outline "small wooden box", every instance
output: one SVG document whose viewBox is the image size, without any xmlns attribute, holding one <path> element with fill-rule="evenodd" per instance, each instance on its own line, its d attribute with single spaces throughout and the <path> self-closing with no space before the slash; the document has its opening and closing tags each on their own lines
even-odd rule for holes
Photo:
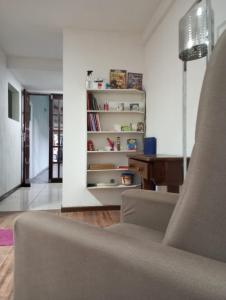
<svg viewBox="0 0 226 300">
<path fill-rule="evenodd" d="M 94 170 L 109 169 L 113 169 L 115 168 L 114 164 L 109 164 L 110 163 L 106 164 L 90 164 L 89 166 L 89 170 Z"/>
</svg>

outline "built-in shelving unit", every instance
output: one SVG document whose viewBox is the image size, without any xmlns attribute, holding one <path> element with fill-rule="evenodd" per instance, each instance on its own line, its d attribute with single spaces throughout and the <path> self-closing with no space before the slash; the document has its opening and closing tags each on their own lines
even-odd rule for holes
<svg viewBox="0 0 226 300">
<path fill-rule="evenodd" d="M 126 94 L 133 94 L 137 95 L 138 94 L 142 94 L 142 96 L 145 92 L 141 90 L 133 89 L 87 89 L 87 92 L 90 93 L 97 93 L 95 94 L 100 93 L 98 94 L 106 93 L 110 94 L 112 93 L 121 94 L 125 93 Z"/>
<path fill-rule="evenodd" d="M 93 190 L 104 189 L 124 189 L 137 188 L 141 186 L 142 185 L 138 184 L 136 185 L 132 185 L 128 186 L 124 185 L 108 186 L 102 186 L 88 187 L 89 190 Z"/>
<path fill-rule="evenodd" d="M 145 92 L 133 89 L 102 89 L 98 90 L 87 90 L 87 190 L 112 190 L 112 192 L 119 189 L 140 188 L 140 178 L 134 173 L 134 179 L 132 184 L 128 186 L 122 184 L 121 176 L 123 172 L 128 172 L 128 159 L 127 155 L 131 153 L 138 153 L 143 151 L 143 139 L 145 132 Z M 115 144 L 113 149 L 109 149 L 107 138 L 114 142 Z M 136 149 L 130 151 L 131 141 L 136 143 Z M 106 164 L 113 165 L 108 168 L 101 168 L 101 164 Z M 120 150 L 117 145 L 118 141 L 120 141 Z M 96 165 L 96 170 L 92 167 Z M 91 150 L 89 147 L 93 147 Z"/>
<path fill-rule="evenodd" d="M 133 150 L 127 150 L 115 151 L 111 151 L 99 150 L 97 151 L 87 151 L 87 153 L 92 154 L 104 154 L 102 153 L 107 154 L 114 154 L 129 153 L 137 153 L 137 151 Z"/>
<path fill-rule="evenodd" d="M 110 113 L 115 114 L 144 114 L 144 112 L 142 111 L 113 111 L 97 110 L 87 110 L 88 113 L 101 113 L 112 114 Z"/>
<path fill-rule="evenodd" d="M 88 131 L 89 134 L 117 134 L 115 135 L 120 134 L 142 134 L 143 136 L 144 132 L 142 131 Z"/>
<path fill-rule="evenodd" d="M 128 168 L 122 168 L 118 169 L 120 168 L 116 169 L 117 168 L 113 169 L 103 169 L 91 170 L 87 170 L 88 173 L 97 172 L 119 172 L 128 171 Z"/>
</svg>

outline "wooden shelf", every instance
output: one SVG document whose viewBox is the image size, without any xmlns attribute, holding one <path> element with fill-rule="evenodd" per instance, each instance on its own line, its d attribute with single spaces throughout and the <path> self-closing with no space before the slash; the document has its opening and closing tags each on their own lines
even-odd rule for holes
<svg viewBox="0 0 226 300">
<path fill-rule="evenodd" d="M 142 90 L 132 89 L 87 89 L 87 92 L 98 93 L 121 93 L 138 94 L 144 94 L 146 93 Z"/>
<path fill-rule="evenodd" d="M 114 111 L 108 110 L 110 111 L 100 110 L 87 110 L 87 113 L 104 113 L 108 114 L 106 113 L 121 114 L 144 114 L 144 111 L 132 111 L 128 110 L 120 111 Z"/>
<path fill-rule="evenodd" d="M 88 134 L 144 134 L 144 132 L 142 131 L 87 131 Z"/>
<path fill-rule="evenodd" d="M 128 168 L 124 168 L 118 169 L 118 168 L 116 169 L 105 169 L 91 170 L 88 169 L 87 171 L 88 173 L 103 172 L 122 172 L 130 170 Z"/>
<path fill-rule="evenodd" d="M 133 185 L 127 186 L 123 185 L 109 186 L 99 186 L 91 187 L 87 187 L 88 190 L 109 189 L 122 189 L 137 188 L 141 186 L 140 184 L 138 185 Z"/>
<path fill-rule="evenodd" d="M 123 185 L 120 179 L 123 172 L 131 172 L 127 165 L 129 156 L 141 154 L 142 147 L 145 134 L 145 122 L 146 106 L 145 91 L 133 89 L 89 89 L 87 92 L 87 130 L 87 141 L 92 140 L 95 151 L 87 151 L 87 164 L 86 181 L 87 189 L 95 195 L 97 199 L 99 194 L 109 193 L 109 201 L 114 202 L 118 200 L 113 195 L 122 191 L 141 187 L 139 174 L 131 170 L 134 174 L 134 184 L 129 186 Z M 115 144 L 120 141 L 120 151 L 109 151 L 110 147 L 105 147 L 107 137 L 114 140 Z M 108 169 L 90 170 L 89 165 L 102 164 L 109 164 Z M 137 150 L 128 150 L 128 139 L 136 139 L 137 146 Z M 137 126 L 131 126 L 126 124 L 136 124 L 143 121 L 144 126 L 143 131 L 137 131 Z M 128 129 L 136 129 L 129 131 L 121 131 L 121 125 L 128 125 Z M 130 104 L 136 104 L 139 103 L 139 107 L 132 107 Z M 138 111 L 129 109 L 135 108 L 139 109 Z M 108 107 L 111 110 L 103 110 Z M 92 131 L 100 128 L 100 131 Z M 124 168 L 116 168 L 121 165 Z M 116 183 L 111 186 L 110 182 Z M 108 102 L 109 106 L 104 105 Z M 123 103 L 125 105 L 118 105 Z M 126 110 L 119 110 L 123 108 Z"/>
<path fill-rule="evenodd" d="M 105 154 L 109 153 L 114 154 L 118 153 L 116 154 L 123 153 L 139 153 L 135 150 L 129 150 L 113 151 L 104 151 L 100 150 L 102 151 L 87 151 L 87 153 L 98 154 L 100 154 L 107 153 Z"/>
</svg>

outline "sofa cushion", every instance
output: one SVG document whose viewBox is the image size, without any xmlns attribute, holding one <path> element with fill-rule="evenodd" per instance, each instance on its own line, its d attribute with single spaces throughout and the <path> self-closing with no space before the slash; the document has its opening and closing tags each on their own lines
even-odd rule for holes
<svg viewBox="0 0 226 300">
<path fill-rule="evenodd" d="M 125 223 L 119 223 L 106 228 L 105 229 L 109 231 L 114 232 L 118 234 L 122 235 L 126 237 L 129 237 L 142 241 L 142 242 L 147 241 L 161 242 L 163 238 L 164 235 L 165 234 L 159 231 L 144 227 L 133 224 Z"/>
<path fill-rule="evenodd" d="M 207 68 L 201 93 L 197 123 L 195 144 L 183 190 L 178 201 L 168 227 L 166 233 L 163 243 L 175 247 L 204 256 L 219 260 L 226 262 L 226 155 L 226 85 L 225 81 L 226 75 L 226 30 L 217 43 L 209 62 Z"/>
</svg>

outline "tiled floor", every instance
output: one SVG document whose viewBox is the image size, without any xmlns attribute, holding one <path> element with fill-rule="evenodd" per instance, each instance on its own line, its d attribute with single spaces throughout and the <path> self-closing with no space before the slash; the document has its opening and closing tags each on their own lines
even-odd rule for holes
<svg viewBox="0 0 226 300">
<path fill-rule="evenodd" d="M 48 183 L 49 174 L 49 170 L 48 168 L 44 170 L 35 177 L 31 179 L 31 183 Z"/>
<path fill-rule="evenodd" d="M 46 169 L 37 176 L 31 180 L 31 188 L 24 187 L 19 189 L 8 197 L 2 201 L 0 201 L 0 212 L 13 211 L 41 210 L 49 210 L 60 209 L 62 200 L 62 183 L 48 183 L 48 169 Z"/>
<path fill-rule="evenodd" d="M 8 197 L 4 199 L 4 200 L 0 202 L 0 211 L 17 211 L 38 210 L 47 210 L 60 209 L 62 200 L 62 183 L 50 183 L 52 184 L 44 183 L 39 184 L 33 182 L 30 188 L 26 188 L 24 187 L 20 188 Z"/>
</svg>

